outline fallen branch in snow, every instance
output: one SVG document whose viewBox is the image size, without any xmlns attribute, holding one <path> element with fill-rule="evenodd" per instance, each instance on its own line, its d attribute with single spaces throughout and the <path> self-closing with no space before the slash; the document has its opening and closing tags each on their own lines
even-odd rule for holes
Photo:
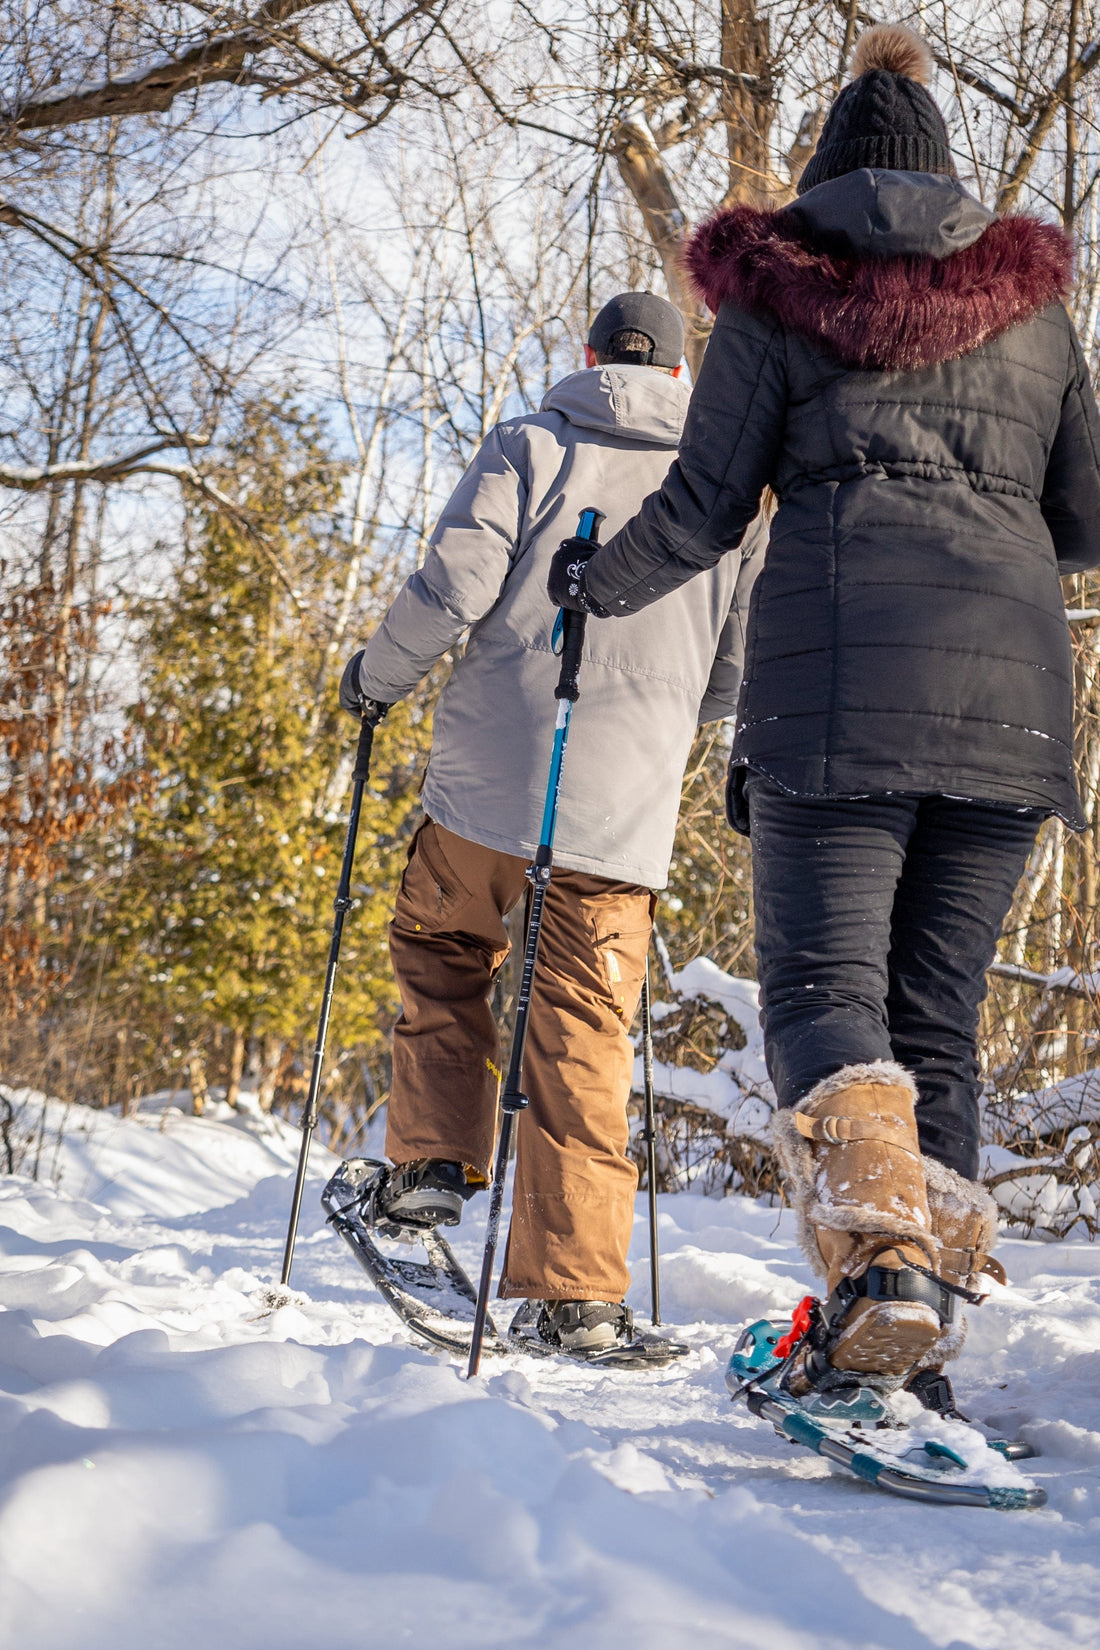
<svg viewBox="0 0 1100 1650">
<path fill-rule="evenodd" d="M 1030 1233 L 1039 1230 L 1061 1239 L 1080 1227 L 1093 1239 L 1100 1233 L 1097 1143 L 1099 1130 L 1096 1122 L 1073 1127 L 1059 1146 L 1050 1141 L 1018 1142 L 1014 1148 L 987 1148 L 986 1172 L 982 1177 L 983 1183 L 994 1195 L 1004 1216 Z M 999 1167 L 1007 1156 L 1008 1166 Z"/>
<path fill-rule="evenodd" d="M 1046 992 L 1059 991 L 1089 1000 L 1095 999 L 1100 993 L 1100 978 L 1095 974 L 1080 975 L 1068 967 L 1046 974 L 1012 963 L 995 961 L 987 972 L 997 977 L 1015 980 L 1019 983 L 1033 986 Z"/>
</svg>

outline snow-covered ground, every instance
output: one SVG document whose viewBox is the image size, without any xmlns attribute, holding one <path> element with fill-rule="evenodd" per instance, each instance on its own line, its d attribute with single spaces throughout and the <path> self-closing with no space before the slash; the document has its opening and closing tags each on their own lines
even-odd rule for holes
<svg viewBox="0 0 1100 1650">
<path fill-rule="evenodd" d="M 1049 1491 L 1049 1507 L 1031 1514 L 925 1508 L 889 1498 L 786 1445 L 726 1399 L 721 1374 L 741 1323 L 792 1304 L 810 1285 L 786 1216 L 740 1199 L 662 1198 L 665 1315 L 693 1344 L 686 1366 L 637 1376 L 512 1357 L 485 1361 L 483 1379 L 467 1384 L 454 1364 L 409 1342 L 318 1213 L 326 1154 L 317 1153 L 289 1304 L 270 1307 L 283 1244 L 294 1136 L 166 1112 L 128 1121 L 74 1110 L 52 1167 L 61 1184 L 0 1178 L 0 1642 L 6 1650 L 316 1650 L 538 1646 L 538 1650 L 826 1650 L 924 1650 L 924 1646 L 1043 1650 L 1096 1644 L 1100 1600 L 1100 1245 L 1005 1242 L 1000 1253 L 1015 1283 L 977 1314 L 957 1382 L 973 1414 L 1029 1436 L 1045 1451 L 1033 1474 Z M 643 1206 L 638 1207 L 635 1306 L 647 1300 Z M 473 1217 L 458 1249 L 474 1265 L 480 1227 Z"/>
</svg>

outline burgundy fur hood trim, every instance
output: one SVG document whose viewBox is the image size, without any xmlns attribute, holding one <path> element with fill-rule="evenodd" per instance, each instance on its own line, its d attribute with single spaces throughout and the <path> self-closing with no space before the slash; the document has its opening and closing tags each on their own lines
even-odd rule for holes
<svg viewBox="0 0 1100 1650">
<path fill-rule="evenodd" d="M 1071 290 L 1073 245 L 1061 229 L 1024 216 L 995 221 L 971 245 L 940 259 L 924 255 L 881 257 L 836 256 L 817 245 L 783 213 L 738 206 L 719 213 L 694 234 L 685 252 L 685 263 L 702 298 L 713 312 L 728 301 L 754 313 L 771 312 L 789 330 L 827 349 L 846 367 L 868 370 L 911 370 L 958 358 L 1041 311 Z"/>
</svg>

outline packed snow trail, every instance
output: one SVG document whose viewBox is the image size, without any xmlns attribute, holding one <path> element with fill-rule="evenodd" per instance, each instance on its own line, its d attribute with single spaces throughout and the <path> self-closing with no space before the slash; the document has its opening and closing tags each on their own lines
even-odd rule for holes
<svg viewBox="0 0 1100 1650">
<path fill-rule="evenodd" d="M 8 1650 L 332 1650 L 332 1646 L 621 1650 L 923 1650 L 930 1646 L 1052 1650 L 1094 1643 L 1100 1604 L 1100 1245 L 1005 1242 L 999 1252 L 1015 1283 L 977 1314 L 957 1382 L 965 1408 L 1031 1438 L 1045 1453 L 1027 1469 L 1051 1496 L 1043 1512 L 1010 1514 L 896 1502 L 788 1446 L 725 1397 L 723 1366 L 744 1320 L 790 1307 L 810 1285 L 787 1215 L 741 1199 L 661 1198 L 665 1317 L 696 1349 L 681 1365 L 645 1374 L 594 1372 L 566 1363 L 511 1357 L 486 1359 L 480 1380 L 465 1383 L 457 1364 L 412 1344 L 323 1222 L 316 1199 L 332 1159 L 318 1150 L 289 1302 L 271 1310 L 289 1198 L 294 1135 L 172 1114 L 127 1120 L 74 1110 L 60 1154 L 61 1190 L 22 1177 L 0 1181 L 0 1643 Z M 634 1304 L 643 1314 L 647 1293 L 645 1202 L 638 1201 Z M 456 1247 L 468 1268 L 478 1261 L 479 1221 L 468 1217 Z"/>
</svg>

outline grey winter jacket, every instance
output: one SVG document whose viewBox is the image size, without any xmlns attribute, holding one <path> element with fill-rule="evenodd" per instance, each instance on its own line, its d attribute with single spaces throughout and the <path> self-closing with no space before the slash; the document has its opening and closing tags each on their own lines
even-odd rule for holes
<svg viewBox="0 0 1100 1650">
<path fill-rule="evenodd" d="M 738 542 L 766 484 L 779 496 L 764 568 L 754 592 L 729 798 L 733 822 L 748 827 L 741 791 L 745 769 L 756 769 L 796 794 L 825 797 L 874 793 L 947 794 L 1058 813 L 1073 826 L 1083 823 L 1073 774 L 1073 674 L 1060 575 L 1100 565 L 1100 429 L 1086 365 L 1061 298 L 1070 283 L 1072 251 L 1061 230 L 1022 216 L 998 221 L 948 177 L 865 170 L 830 179 L 778 213 L 735 207 L 698 231 L 687 256 L 716 320 L 678 456 L 663 488 L 588 565 L 591 596 L 614 612 L 631 614 L 716 563 Z"/>
<path fill-rule="evenodd" d="M 689 398 L 682 383 L 649 368 L 615 366 L 575 372 L 550 390 L 539 412 L 493 428 L 442 514 L 423 566 L 408 579 L 365 649 L 360 681 L 365 695 L 389 703 L 404 697 L 469 628 L 469 640 L 438 700 L 423 802 L 429 816 L 463 838 L 513 854 L 529 855 L 537 845 L 555 720 L 558 665 L 550 644 L 556 614 L 545 594 L 549 561 L 560 540 L 575 531 L 581 509 L 593 506 L 605 512 L 604 533 L 614 533 L 662 481 L 675 455 Z M 744 645 L 742 616 L 763 545 L 756 536 L 745 559 L 730 557 L 660 607 L 614 626 L 589 624 L 560 795 L 555 860 L 565 868 L 657 889 L 666 884 L 685 765 L 697 723 L 731 715 L 736 707 Z"/>
</svg>

